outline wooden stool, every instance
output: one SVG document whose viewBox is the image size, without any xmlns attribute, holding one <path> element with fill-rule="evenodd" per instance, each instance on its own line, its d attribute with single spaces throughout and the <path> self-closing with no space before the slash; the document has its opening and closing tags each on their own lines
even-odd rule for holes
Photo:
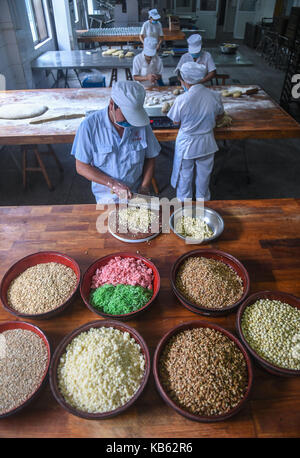
<svg viewBox="0 0 300 458">
<path fill-rule="evenodd" d="M 125 70 L 126 80 L 133 81 L 132 73 L 131 72 L 130 68 L 125 68 Z"/>
<path fill-rule="evenodd" d="M 156 194 L 159 194 L 159 189 L 155 178 L 153 176 L 152 181 L 152 185 L 154 190 Z"/>
<path fill-rule="evenodd" d="M 37 145 L 22 145 L 21 149 L 23 157 L 22 160 L 22 164 L 23 186 L 25 190 L 27 182 L 27 172 L 37 172 L 42 173 L 48 186 L 49 190 L 53 190 L 54 188 L 49 177 L 45 166 L 43 162 Z M 44 154 L 50 154 L 54 159 L 58 167 L 60 172 L 63 173 L 63 168 L 54 151 L 51 145 L 48 144 L 48 151 L 41 153 Z M 29 151 L 33 151 L 36 162 L 36 167 L 30 167 L 27 165 L 27 161 L 28 157 L 27 154 Z"/>
<path fill-rule="evenodd" d="M 117 81 L 118 77 L 118 69 L 116 68 L 112 68 L 111 76 L 110 85 L 109 87 L 112 87 L 113 82 L 116 81 Z"/>
</svg>

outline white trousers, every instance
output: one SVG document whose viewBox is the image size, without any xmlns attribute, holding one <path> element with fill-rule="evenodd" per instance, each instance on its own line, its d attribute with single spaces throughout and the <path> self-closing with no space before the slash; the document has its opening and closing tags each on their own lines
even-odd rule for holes
<svg viewBox="0 0 300 458">
<path fill-rule="evenodd" d="M 180 170 L 176 191 L 177 200 L 183 201 L 185 199 L 193 199 L 193 179 L 195 174 L 196 199 L 210 200 L 209 182 L 214 163 L 214 153 L 212 154 L 194 159 L 183 159 Z"/>
</svg>

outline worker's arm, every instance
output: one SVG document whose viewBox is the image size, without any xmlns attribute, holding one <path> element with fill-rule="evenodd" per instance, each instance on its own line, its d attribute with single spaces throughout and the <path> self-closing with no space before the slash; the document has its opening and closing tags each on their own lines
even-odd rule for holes
<svg viewBox="0 0 300 458">
<path fill-rule="evenodd" d="M 205 83 L 213 79 L 216 75 L 216 70 L 209 72 L 206 77 L 202 79 L 200 83 L 204 84 Z"/>
<path fill-rule="evenodd" d="M 159 41 L 157 46 L 157 50 L 158 52 L 164 40 L 164 36 L 160 36 Z"/>
<path fill-rule="evenodd" d="M 149 82 L 154 83 L 158 78 L 159 80 L 159 76 L 155 74 L 149 73 L 148 75 L 144 76 L 137 75 L 133 75 L 133 79 L 136 81 L 140 82 L 147 81 L 151 81 Z"/>
<path fill-rule="evenodd" d="M 143 34 L 139 35 L 139 38 L 142 44 L 144 44 L 144 41 L 145 35 L 141 35 Z"/>
<path fill-rule="evenodd" d="M 108 175 L 101 171 L 95 167 L 88 164 L 82 162 L 76 159 L 76 170 L 78 174 L 93 182 L 109 187 L 113 193 L 117 194 L 120 198 L 131 198 L 132 194 L 129 188 L 125 185 L 114 179 Z"/>
<path fill-rule="evenodd" d="M 148 194 L 150 190 L 151 182 L 154 175 L 155 163 L 155 158 L 147 158 L 149 159 L 145 159 L 144 165 L 142 182 L 139 191 L 141 193 Z"/>
</svg>

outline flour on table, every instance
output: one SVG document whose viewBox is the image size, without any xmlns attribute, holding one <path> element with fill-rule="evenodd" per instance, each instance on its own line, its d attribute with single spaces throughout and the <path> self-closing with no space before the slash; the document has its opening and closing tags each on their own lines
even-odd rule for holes
<svg viewBox="0 0 300 458">
<path fill-rule="evenodd" d="M 43 115 L 48 110 L 48 106 L 37 104 L 25 104 L 17 103 L 15 104 L 5 104 L 0 107 L 0 118 L 5 119 L 10 119 L 14 120 L 32 118 Z"/>
</svg>

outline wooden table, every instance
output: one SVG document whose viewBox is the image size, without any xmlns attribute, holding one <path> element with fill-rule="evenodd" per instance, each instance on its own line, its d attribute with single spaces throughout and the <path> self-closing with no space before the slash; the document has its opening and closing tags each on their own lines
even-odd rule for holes
<svg viewBox="0 0 300 458">
<path fill-rule="evenodd" d="M 108 44 L 108 45 L 116 43 L 124 44 L 130 42 L 136 43 L 140 43 L 139 35 L 111 35 L 113 36 L 108 35 L 98 36 L 86 36 L 82 35 L 88 30 L 77 30 L 77 40 L 79 43 L 92 44 L 90 43 Z M 164 38 L 165 41 L 170 41 L 185 40 L 185 34 L 180 30 L 176 31 L 171 31 L 167 28 L 163 28 Z"/>
<path fill-rule="evenodd" d="M 167 406 L 156 391 L 152 374 L 144 392 L 135 405 L 122 415 L 102 421 L 88 421 L 69 414 L 54 400 L 48 383 L 37 399 L 17 415 L 0 420 L 0 437 L 92 437 L 127 438 L 166 437 L 170 438 L 213 437 L 242 437 L 246 438 L 287 437 L 300 437 L 300 378 L 285 378 L 277 377 L 254 365 L 254 381 L 252 397 L 240 413 L 227 421 L 208 424 L 192 422 L 179 415 Z M 138 318 L 127 323 L 139 331 L 149 346 L 151 358 L 162 335 L 177 324 L 194 319 L 214 322 L 235 333 L 235 313 L 226 317 L 212 318 L 196 315 L 184 308 L 172 293 L 169 275 L 172 264 L 180 255 L 195 248 L 172 234 L 162 234 L 148 243 L 132 245 L 118 241 L 109 234 L 99 234 L 96 230 L 96 221 L 101 212 L 93 205 L 72 205 L 74 206 L 0 207 L 0 279 L 14 262 L 31 253 L 47 250 L 57 250 L 75 258 L 84 272 L 91 263 L 107 254 L 123 251 L 132 251 L 151 258 L 158 268 L 161 276 L 161 290 L 153 306 Z M 250 293 L 262 290 L 280 290 L 300 296 L 300 223 L 299 218 L 300 200 L 292 199 L 272 200 L 232 201 L 213 201 L 208 204 L 224 217 L 225 229 L 222 236 L 208 246 L 228 252 L 240 260 L 248 270 L 251 281 Z M 48 335 L 54 349 L 65 335 L 83 324 L 101 318 L 87 309 L 79 297 L 63 314 L 49 320 L 41 321 L 26 320 L 37 324 Z M 0 307 L 0 322 L 17 319 Z"/>
<path fill-rule="evenodd" d="M 287 113 L 264 91 L 260 89 L 259 93 L 248 98 L 242 97 L 238 99 L 224 98 L 224 105 L 226 112 L 234 119 L 231 127 L 215 129 L 215 136 L 217 140 L 241 140 L 250 138 L 261 139 L 295 138 L 300 137 L 300 125 Z M 23 103 L 42 104 L 48 106 L 49 110 L 44 117 L 61 114 L 74 113 L 85 113 L 90 110 L 96 110 L 107 106 L 112 88 L 75 89 L 45 89 L 10 91 L 0 92 L 0 105 L 12 103 Z M 28 120 L 9 121 L 0 119 L 0 144 L 9 145 L 40 144 L 72 143 L 81 119 L 75 119 L 67 121 L 57 121 L 34 125 L 30 125 Z M 176 139 L 178 129 L 160 129 L 153 131 L 159 141 L 172 141 Z M 152 89 L 161 92 L 174 90 L 174 87 L 164 87 Z M 239 86 L 233 88 L 245 90 L 256 86 Z M 230 86 L 211 87 L 217 90 L 230 89 Z"/>
</svg>

